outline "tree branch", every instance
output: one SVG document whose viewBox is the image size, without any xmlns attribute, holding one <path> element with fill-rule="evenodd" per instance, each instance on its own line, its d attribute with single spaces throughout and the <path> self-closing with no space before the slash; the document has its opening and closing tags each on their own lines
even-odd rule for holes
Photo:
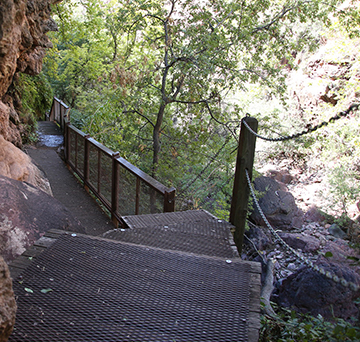
<svg viewBox="0 0 360 342">
<path fill-rule="evenodd" d="M 125 111 L 123 112 L 124 114 L 131 113 L 135 113 L 147 120 L 147 122 L 151 124 L 154 128 L 155 126 L 152 122 L 148 117 L 144 115 L 140 112 L 138 110 L 134 109 L 134 110 Z"/>
<path fill-rule="evenodd" d="M 275 16 L 269 23 L 261 26 L 256 27 L 252 32 L 252 34 L 257 33 L 257 32 L 266 29 L 264 30 L 269 30 L 272 25 L 276 22 L 281 19 L 289 12 L 297 8 L 301 5 L 308 3 L 311 3 L 311 1 L 304 1 L 302 2 L 297 4 L 290 7 L 284 7 L 282 11 L 276 15 Z"/>
</svg>

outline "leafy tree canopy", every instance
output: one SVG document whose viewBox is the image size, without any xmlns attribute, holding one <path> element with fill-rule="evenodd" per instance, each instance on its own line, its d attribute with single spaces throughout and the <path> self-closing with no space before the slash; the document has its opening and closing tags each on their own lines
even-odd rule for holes
<svg viewBox="0 0 360 342">
<path fill-rule="evenodd" d="M 294 62 L 298 52 L 314 49 L 320 41 L 317 28 L 330 24 L 330 15 L 335 12 L 339 1 L 257 0 L 252 1 L 238 0 L 169 0 L 107 1 L 85 0 L 81 1 L 69 0 L 55 6 L 60 31 L 54 36 L 58 47 L 48 56 L 47 69 L 57 94 L 79 112 L 73 111 L 73 121 L 110 147 L 118 150 L 132 162 L 166 183 L 174 185 L 190 199 L 208 198 L 211 187 L 216 185 L 222 193 L 230 187 L 236 145 L 240 118 L 244 115 L 243 108 L 233 101 L 235 94 L 246 91 L 254 84 L 266 91 L 268 97 L 276 96 L 286 101 L 286 66 L 295 67 Z"/>
</svg>

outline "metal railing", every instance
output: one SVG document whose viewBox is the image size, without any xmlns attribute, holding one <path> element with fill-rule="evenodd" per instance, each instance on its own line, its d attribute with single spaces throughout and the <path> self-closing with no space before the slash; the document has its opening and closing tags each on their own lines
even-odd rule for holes
<svg viewBox="0 0 360 342">
<path fill-rule="evenodd" d="M 118 152 L 114 152 L 72 125 L 69 119 L 70 109 L 61 101 L 54 97 L 54 99 L 50 114 L 50 120 L 56 121 L 63 129 L 65 139 L 65 160 L 67 164 L 79 177 L 84 183 L 85 188 L 92 191 L 111 214 L 111 218 L 115 225 L 123 222 L 120 216 L 167 212 L 171 212 L 175 210 L 175 188 L 168 188 L 121 157 Z"/>
<path fill-rule="evenodd" d="M 56 121 L 60 126 L 63 132 L 64 132 L 66 123 L 66 120 L 70 121 L 69 112 L 70 114 L 70 107 L 68 106 L 63 102 L 55 97 L 54 97 L 52 105 L 49 116 L 49 120 L 52 121 Z"/>
</svg>

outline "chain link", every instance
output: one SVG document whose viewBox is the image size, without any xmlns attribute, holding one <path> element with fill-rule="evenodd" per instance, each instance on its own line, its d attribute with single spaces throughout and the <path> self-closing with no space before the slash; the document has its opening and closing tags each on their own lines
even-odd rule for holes
<svg viewBox="0 0 360 342">
<path fill-rule="evenodd" d="M 352 104 L 347 110 L 339 113 L 331 118 L 327 121 L 323 121 L 323 122 L 313 127 L 311 127 L 299 133 L 293 134 L 293 135 L 275 138 L 271 138 L 262 136 L 252 130 L 245 120 L 243 120 L 243 122 L 247 129 L 253 134 L 257 137 L 263 140 L 276 142 L 277 141 L 284 141 L 294 139 L 307 134 L 313 132 L 322 127 L 326 126 L 330 123 L 332 123 L 337 120 L 348 115 L 351 112 L 358 109 L 360 105 L 360 104 Z M 249 114 L 246 115 L 249 116 Z"/>
<path fill-rule="evenodd" d="M 341 278 L 329 271 L 327 271 L 323 268 L 316 265 L 302 254 L 291 247 L 283 240 L 270 224 L 262 210 L 258 202 L 253 188 L 251 182 L 249 174 L 247 169 L 245 169 L 246 176 L 249 188 L 256 207 L 265 223 L 268 228 L 278 241 L 287 249 L 301 260 L 307 265 L 315 271 L 325 276 L 329 279 L 331 279 L 337 283 L 339 283 L 345 287 L 349 287 L 352 291 L 358 291 L 360 288 L 357 284 L 348 281 L 343 278 Z"/>
</svg>

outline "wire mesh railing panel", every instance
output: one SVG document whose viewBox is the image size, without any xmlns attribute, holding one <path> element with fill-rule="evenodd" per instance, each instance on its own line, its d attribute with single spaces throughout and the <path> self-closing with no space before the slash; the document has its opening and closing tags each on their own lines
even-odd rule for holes
<svg viewBox="0 0 360 342">
<path fill-rule="evenodd" d="M 139 210 L 137 214 L 146 214 L 161 213 L 163 212 L 164 202 L 164 196 L 155 190 L 144 182 L 140 181 L 139 203 Z"/>
<path fill-rule="evenodd" d="M 77 138 L 77 145 L 76 162 L 75 166 L 76 166 L 77 173 L 82 177 L 84 177 L 84 155 L 85 151 L 84 150 L 85 144 L 85 140 L 83 137 L 79 136 Z"/>
<path fill-rule="evenodd" d="M 123 167 L 119 167 L 119 190 L 118 213 L 121 215 L 135 215 L 136 211 L 136 183 L 137 177 Z"/>
<path fill-rule="evenodd" d="M 121 157 L 105 146 L 70 124 L 70 109 L 65 103 L 54 97 L 53 104 L 50 113 L 50 119 L 58 122 L 62 126 L 65 136 L 65 158 L 67 163 L 78 176 L 84 181 L 84 185 L 87 190 L 91 190 L 94 194 L 110 212 L 113 220 L 120 220 L 119 215 L 130 215 L 156 213 L 174 211 L 175 193 L 175 189 L 169 189 L 159 182 Z M 113 174 L 113 171 L 118 172 L 118 174 Z"/>
<path fill-rule="evenodd" d="M 93 189 L 99 193 L 100 192 L 99 175 L 99 168 L 101 167 L 100 162 L 101 160 L 99 156 L 99 150 L 94 145 L 90 143 L 89 146 L 89 184 Z"/>
<path fill-rule="evenodd" d="M 69 149 L 68 154 L 68 158 L 70 163 L 75 166 L 76 164 L 76 132 L 72 131 L 74 130 L 69 129 L 68 131 Z"/>
<path fill-rule="evenodd" d="M 101 185 L 99 191 L 99 195 L 104 199 L 110 204 L 111 202 L 112 177 L 112 158 L 107 154 L 100 150 L 99 149 L 100 157 L 99 178 L 99 180 Z"/>
</svg>

